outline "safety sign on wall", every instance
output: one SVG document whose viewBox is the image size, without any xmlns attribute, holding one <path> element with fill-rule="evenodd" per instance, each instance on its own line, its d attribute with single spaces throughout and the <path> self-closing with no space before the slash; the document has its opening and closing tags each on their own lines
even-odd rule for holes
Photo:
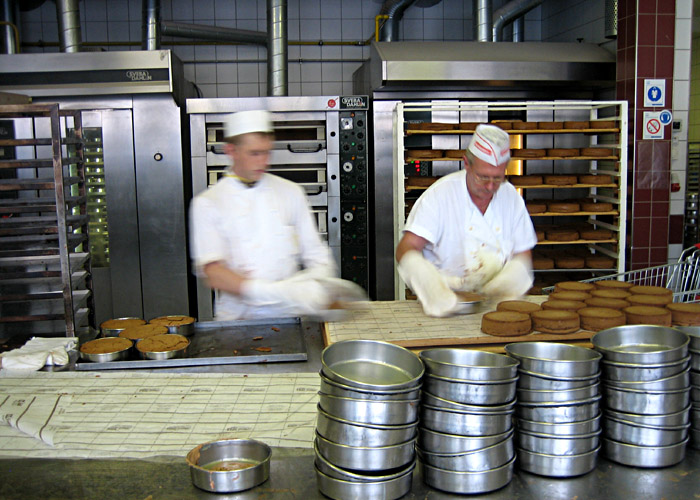
<svg viewBox="0 0 700 500">
<path fill-rule="evenodd" d="M 662 112 L 645 112 L 643 114 L 643 139 L 663 139 L 664 135 L 664 125 L 661 120 L 660 116 Z"/>
<path fill-rule="evenodd" d="M 665 87 L 666 81 L 663 79 L 644 79 L 644 107 L 665 106 Z"/>
</svg>

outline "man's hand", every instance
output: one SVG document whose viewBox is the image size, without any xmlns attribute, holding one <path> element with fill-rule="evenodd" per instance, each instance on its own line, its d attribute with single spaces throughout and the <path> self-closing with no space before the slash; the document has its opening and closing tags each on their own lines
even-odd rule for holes
<svg viewBox="0 0 700 500">
<path fill-rule="evenodd" d="M 532 268 L 532 262 L 529 253 L 522 253 L 516 255 L 509 261 L 505 265 L 497 275 L 482 287 L 481 292 L 487 296 L 502 300 L 517 298 L 525 294 L 532 286 L 534 279 Z"/>
<path fill-rule="evenodd" d="M 424 312 L 430 316 L 442 317 L 451 314 L 457 305 L 458 299 L 448 284 L 448 279 L 432 264 L 425 259 L 419 251 L 411 250 L 403 254 L 398 266 L 398 270 L 401 277 L 416 294 L 422 305 Z"/>
<path fill-rule="evenodd" d="M 301 315 L 310 315 L 327 308 L 331 300 L 326 288 L 316 279 L 300 279 L 295 275 L 288 279 L 276 281 L 260 280 L 261 279 L 246 280 L 241 287 L 241 295 L 246 302 L 254 306 L 286 306 Z"/>
<path fill-rule="evenodd" d="M 488 282 L 504 267 L 500 256 L 493 252 L 486 250 L 479 250 L 462 277 L 447 277 L 448 286 L 453 290 L 457 291 L 474 292 L 480 292 L 481 288 Z"/>
</svg>

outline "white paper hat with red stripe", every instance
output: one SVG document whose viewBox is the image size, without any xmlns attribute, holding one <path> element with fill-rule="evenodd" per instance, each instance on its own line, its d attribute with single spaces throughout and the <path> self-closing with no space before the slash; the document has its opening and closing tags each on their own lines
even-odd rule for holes
<svg viewBox="0 0 700 500">
<path fill-rule="evenodd" d="M 477 126 L 470 143 L 467 149 L 476 157 L 492 165 L 497 166 L 501 165 L 510 159 L 510 142 L 508 133 L 495 125 L 482 124 Z"/>
</svg>

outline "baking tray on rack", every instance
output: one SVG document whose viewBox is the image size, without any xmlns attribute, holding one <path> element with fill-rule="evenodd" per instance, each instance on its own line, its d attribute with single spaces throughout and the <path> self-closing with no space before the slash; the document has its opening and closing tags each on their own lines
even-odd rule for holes
<svg viewBox="0 0 700 500">
<path fill-rule="evenodd" d="M 235 364 L 290 362 L 307 360 L 307 351 L 304 339 L 302 322 L 300 318 L 283 318 L 245 321 L 206 322 L 195 323 L 195 334 L 189 337 L 190 343 L 184 357 L 160 360 L 144 360 L 133 354 L 131 358 L 126 360 L 99 363 L 80 360 L 75 365 L 76 370 L 88 371 L 93 370 L 169 368 L 174 367 Z"/>
</svg>

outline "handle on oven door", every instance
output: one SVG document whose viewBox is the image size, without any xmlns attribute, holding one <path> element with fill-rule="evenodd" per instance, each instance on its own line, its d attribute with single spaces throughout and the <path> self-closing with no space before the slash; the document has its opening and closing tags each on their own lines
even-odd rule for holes
<svg viewBox="0 0 700 500">
<path fill-rule="evenodd" d="M 315 153 L 321 151 L 323 147 L 323 145 L 319 143 L 315 149 L 313 147 L 307 148 L 299 148 L 297 149 L 293 148 L 291 144 L 288 144 L 287 147 L 288 151 L 294 153 Z"/>
</svg>

